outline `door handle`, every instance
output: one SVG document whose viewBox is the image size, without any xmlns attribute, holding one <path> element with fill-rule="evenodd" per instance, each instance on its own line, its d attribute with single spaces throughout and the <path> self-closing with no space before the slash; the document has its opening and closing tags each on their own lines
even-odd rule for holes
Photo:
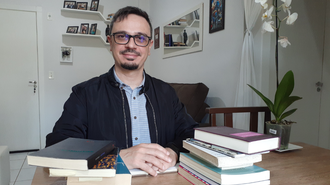
<svg viewBox="0 0 330 185">
<path fill-rule="evenodd" d="M 29 81 L 29 83 L 33 84 L 34 88 L 34 93 L 36 93 L 37 84 L 36 86 L 37 82 L 38 81 Z"/>
<path fill-rule="evenodd" d="M 319 81 L 319 82 L 316 83 L 317 91 L 318 92 L 320 92 L 323 86 L 323 83 Z"/>
</svg>

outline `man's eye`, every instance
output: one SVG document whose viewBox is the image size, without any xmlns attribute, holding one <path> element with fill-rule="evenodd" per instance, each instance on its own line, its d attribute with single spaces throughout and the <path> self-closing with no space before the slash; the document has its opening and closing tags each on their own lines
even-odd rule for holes
<svg viewBox="0 0 330 185">
<path fill-rule="evenodd" d="M 137 39 L 141 42 L 145 41 L 146 39 L 147 38 L 143 35 L 139 35 L 138 37 L 137 35 Z"/>
<path fill-rule="evenodd" d="M 118 34 L 116 35 L 118 39 L 123 39 L 127 38 L 125 34 Z"/>
</svg>

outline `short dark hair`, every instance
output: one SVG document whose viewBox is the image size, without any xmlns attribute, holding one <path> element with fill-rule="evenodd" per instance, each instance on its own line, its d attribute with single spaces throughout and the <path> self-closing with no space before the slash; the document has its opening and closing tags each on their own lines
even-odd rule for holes
<svg viewBox="0 0 330 185">
<path fill-rule="evenodd" d="M 144 11 L 139 8 L 131 6 L 127 6 L 127 7 L 122 8 L 117 11 L 114 16 L 110 24 L 109 34 L 108 32 L 107 35 L 111 35 L 114 22 L 119 21 L 121 21 L 128 17 L 129 14 L 134 14 L 143 17 L 148 23 L 150 27 L 150 33 L 152 38 L 152 27 L 148 14 Z"/>
</svg>

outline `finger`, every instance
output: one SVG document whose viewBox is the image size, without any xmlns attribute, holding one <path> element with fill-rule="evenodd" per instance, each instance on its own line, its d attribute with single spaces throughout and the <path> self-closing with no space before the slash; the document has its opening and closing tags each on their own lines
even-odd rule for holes
<svg viewBox="0 0 330 185">
<path fill-rule="evenodd" d="M 164 148 L 159 145 L 155 144 L 141 144 L 140 149 L 142 153 L 145 153 L 149 155 L 154 156 L 164 161 L 168 162 L 172 162 L 172 160 L 170 156 L 168 155 L 171 153 Z"/>
<path fill-rule="evenodd" d="M 149 164 L 145 163 L 144 164 L 140 166 L 140 169 L 144 171 L 153 176 L 157 176 L 157 170 L 155 170 L 150 166 L 153 164 Z"/>
</svg>

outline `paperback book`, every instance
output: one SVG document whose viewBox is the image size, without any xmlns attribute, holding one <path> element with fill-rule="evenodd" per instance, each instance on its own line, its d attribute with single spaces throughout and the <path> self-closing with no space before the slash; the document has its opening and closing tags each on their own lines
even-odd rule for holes
<svg viewBox="0 0 330 185">
<path fill-rule="evenodd" d="M 190 151 L 190 153 L 195 155 L 196 156 L 201 157 L 206 161 L 219 168 L 226 169 L 240 168 L 244 167 L 251 166 L 255 163 L 262 161 L 262 156 L 259 152 L 259 154 L 245 155 L 242 157 L 237 158 L 233 158 L 218 152 L 196 145 L 187 141 L 183 141 L 183 147 L 186 149 Z"/>
<path fill-rule="evenodd" d="M 133 177 L 136 176 L 143 176 L 148 175 L 148 173 L 142 170 L 138 169 L 134 168 L 136 169 L 131 169 L 130 172 Z M 157 174 L 172 173 L 176 173 L 178 170 L 179 163 L 176 164 L 176 165 L 167 169 L 166 171 L 162 172 L 157 171 Z"/>
<path fill-rule="evenodd" d="M 106 156 L 101 159 L 98 163 L 98 164 L 94 165 L 92 169 L 86 170 L 76 170 L 68 169 L 50 168 L 49 171 L 49 176 L 52 177 L 103 177 L 114 177 L 116 173 L 117 163 L 117 157 L 119 153 L 119 150 L 120 149 L 116 148 Z"/>
<path fill-rule="evenodd" d="M 67 138 L 67 139 L 36 152 L 27 155 L 27 160 L 29 165 L 40 166 L 45 167 L 56 168 L 60 168 L 80 170 L 87 170 L 93 168 L 94 165 L 105 156 L 112 151 L 115 147 L 114 141 L 96 140 L 85 139 L 77 138 Z"/>
<path fill-rule="evenodd" d="M 222 184 L 218 183 L 203 175 L 186 165 L 182 163 L 181 162 L 178 171 L 179 175 L 180 175 L 193 184 L 198 185 L 234 185 L 232 184 Z M 241 185 L 268 185 L 270 184 L 270 180 L 262 180 L 264 181 L 259 181 L 255 182 L 240 184 Z"/>
<path fill-rule="evenodd" d="M 251 154 L 278 149 L 280 145 L 280 141 L 279 137 L 277 137 L 270 135 L 263 134 L 255 132 L 249 131 L 228 127 L 221 126 L 216 127 L 203 127 L 195 128 L 195 134 L 194 138 L 201 141 L 219 146 L 233 150 L 245 153 L 246 154 Z"/>
<path fill-rule="evenodd" d="M 116 175 L 113 177 L 103 177 L 95 178 L 97 177 L 92 178 L 84 177 L 68 177 L 67 180 L 67 185 L 131 185 L 131 182 L 132 176 L 129 171 L 127 167 L 120 156 L 121 155 L 118 155 L 117 164 Z"/>
<path fill-rule="evenodd" d="M 224 170 L 213 165 L 189 153 L 180 153 L 180 162 L 186 165 L 210 179 L 218 183 L 223 184 L 240 184 L 249 183 L 268 180 L 270 179 L 270 171 L 262 168 L 255 165 L 247 167 L 234 169 Z"/>
</svg>

